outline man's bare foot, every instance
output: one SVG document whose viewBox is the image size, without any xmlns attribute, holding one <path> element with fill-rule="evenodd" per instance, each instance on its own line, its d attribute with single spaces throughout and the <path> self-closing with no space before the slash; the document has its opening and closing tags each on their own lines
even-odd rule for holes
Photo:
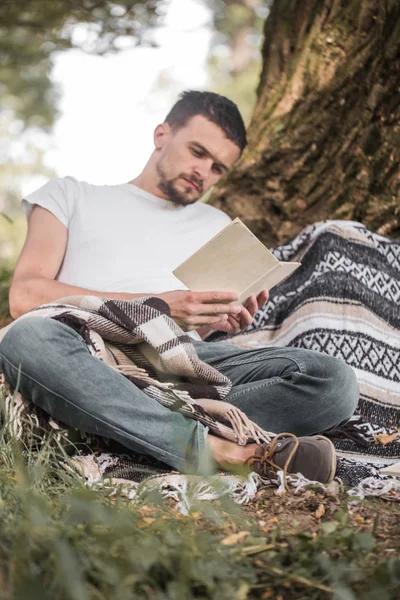
<svg viewBox="0 0 400 600">
<path fill-rule="evenodd" d="M 254 456 L 258 444 L 248 444 L 244 446 L 241 446 L 237 444 L 209 434 L 207 437 L 207 443 L 217 464 L 226 468 L 230 465 L 236 465 L 244 464 L 250 457 Z"/>
<path fill-rule="evenodd" d="M 300 473 L 308 479 L 328 483 L 334 478 L 336 470 L 336 453 L 333 443 L 323 435 L 297 437 L 290 433 L 283 433 L 278 435 L 269 443 L 258 445 L 254 443 L 242 446 L 209 434 L 207 438 L 208 445 L 217 464 L 227 471 L 240 472 L 239 467 L 248 461 L 246 467 L 254 471 L 262 477 L 271 477 L 276 475 L 277 470 L 283 470 L 285 474 Z"/>
</svg>

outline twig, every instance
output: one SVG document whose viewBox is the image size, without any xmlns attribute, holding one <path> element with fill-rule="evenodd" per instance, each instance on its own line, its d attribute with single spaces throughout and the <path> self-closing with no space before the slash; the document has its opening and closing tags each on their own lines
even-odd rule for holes
<svg viewBox="0 0 400 600">
<path fill-rule="evenodd" d="M 269 544 L 267 545 L 258 545 L 245 547 L 241 549 L 242 554 L 247 555 L 245 556 L 251 555 L 274 548 L 276 546 L 273 544 Z"/>
<path fill-rule="evenodd" d="M 305 585 L 311 587 L 330 593 L 334 592 L 333 588 L 324 585 L 307 578 L 300 576 L 288 573 L 278 568 L 267 565 L 264 565 L 265 568 L 275 574 Z M 258 588 L 265 587 L 265 584 L 258 584 L 251 587 Z"/>
</svg>

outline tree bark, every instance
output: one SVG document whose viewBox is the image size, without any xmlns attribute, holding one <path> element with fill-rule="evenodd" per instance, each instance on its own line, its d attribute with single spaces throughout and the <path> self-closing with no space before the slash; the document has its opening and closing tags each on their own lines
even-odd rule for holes
<svg viewBox="0 0 400 600">
<path fill-rule="evenodd" d="M 248 132 L 249 145 L 236 166 L 214 191 L 211 203 L 234 216 L 239 216 L 267 245 L 276 245 L 295 235 L 307 224 L 329 218 L 359 220 L 374 231 L 395 237 L 400 235 L 400 2 L 396 0 L 276 0 L 264 26 L 263 65 L 257 94 L 258 100 Z"/>
</svg>

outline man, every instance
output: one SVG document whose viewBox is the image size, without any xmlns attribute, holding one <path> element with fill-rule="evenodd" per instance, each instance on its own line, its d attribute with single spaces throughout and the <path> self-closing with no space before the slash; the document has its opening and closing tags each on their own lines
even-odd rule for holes
<svg viewBox="0 0 400 600">
<path fill-rule="evenodd" d="M 285 436 L 271 446 L 238 445 L 211 435 L 202 424 L 167 409 L 135 387 L 131 382 L 91 355 L 79 334 L 65 324 L 49 319 L 32 318 L 20 321 L 6 334 L 0 346 L 0 367 L 11 386 L 16 386 L 20 366 L 20 391 L 54 417 L 71 426 L 116 440 L 132 450 L 150 455 L 181 471 L 191 468 L 203 473 L 208 459 L 226 467 L 246 462 L 267 475 L 275 464 L 282 468 L 292 452 L 289 467 L 291 472 L 299 471 L 311 479 L 329 481 L 334 475 L 336 462 L 333 446 L 328 439 L 317 434 L 340 425 L 352 416 L 358 400 L 358 389 L 353 370 L 338 360 L 318 353 L 292 348 L 270 348 L 243 350 L 233 345 L 201 342 L 213 330 L 236 333 L 249 325 L 259 307 L 268 300 L 268 292 L 249 298 L 244 306 L 237 305 L 237 294 L 212 290 L 202 293 L 187 291 L 172 275 L 173 269 L 229 223 L 230 219 L 220 211 L 197 200 L 233 166 L 247 144 L 244 124 L 235 103 L 217 94 L 192 91 L 184 93 L 154 133 L 154 150 L 141 174 L 130 182 L 114 186 L 94 186 L 68 177 L 51 181 L 22 202 L 29 219 L 27 238 L 16 268 L 10 291 L 10 310 L 14 319 L 41 304 L 72 295 L 85 294 L 125 300 L 151 295 L 160 297 L 168 303 L 175 322 L 191 334 L 199 357 L 231 379 L 233 387 L 226 400 L 239 408 L 264 429 L 278 433 L 284 431 L 300 436 L 299 441 Z"/>
</svg>

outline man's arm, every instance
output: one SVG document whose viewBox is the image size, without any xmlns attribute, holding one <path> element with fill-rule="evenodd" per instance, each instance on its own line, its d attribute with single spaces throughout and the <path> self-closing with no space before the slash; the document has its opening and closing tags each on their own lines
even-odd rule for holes
<svg viewBox="0 0 400 600">
<path fill-rule="evenodd" d="M 150 292 L 136 293 L 111 293 L 83 288 L 59 282 L 55 280 L 65 255 L 68 239 L 68 230 L 52 213 L 37 205 L 33 209 L 29 217 L 27 238 L 16 267 L 10 290 L 9 302 L 11 315 L 16 318 L 37 306 L 63 297 L 75 295 L 92 295 L 121 300 L 129 300 L 146 296 L 156 296 L 166 301 L 170 305 L 171 316 L 179 326 L 187 330 L 193 330 L 206 324 L 210 325 L 240 312 L 240 306 L 228 304 L 238 299 L 238 294 L 226 292 L 207 292 L 173 291 L 160 294 L 154 294 Z"/>
<path fill-rule="evenodd" d="M 14 319 L 38 305 L 52 301 L 62 297 L 76 295 L 86 295 L 105 296 L 123 300 L 141 296 L 142 294 L 107 294 L 58 282 L 55 278 L 60 268 L 65 255 L 68 238 L 68 230 L 54 215 L 42 207 L 34 206 L 29 218 L 27 238 L 17 263 L 12 282 L 9 295 L 10 313 Z"/>
</svg>

